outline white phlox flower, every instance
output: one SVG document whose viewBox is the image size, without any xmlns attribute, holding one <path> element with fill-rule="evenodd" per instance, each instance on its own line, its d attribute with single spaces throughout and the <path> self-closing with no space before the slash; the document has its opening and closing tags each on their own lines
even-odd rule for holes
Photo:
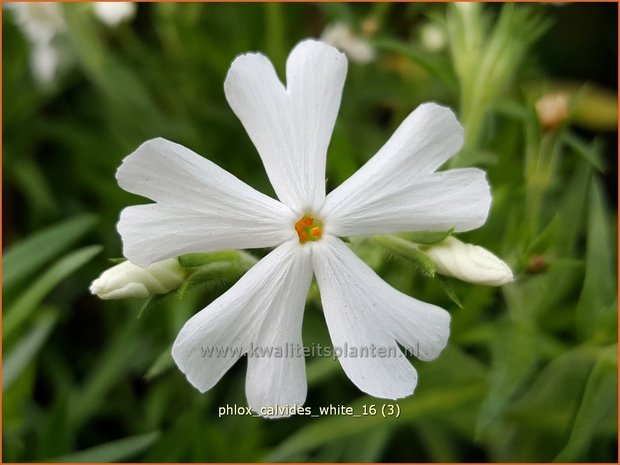
<svg viewBox="0 0 620 465">
<path fill-rule="evenodd" d="M 499 258 L 487 250 L 479 246 L 471 244 L 466 244 L 454 237 L 448 237 L 443 241 L 426 249 L 425 253 L 432 259 L 438 272 L 447 276 L 452 276 L 467 282 L 492 286 L 500 286 L 513 281 L 513 274 L 509 266 Z"/>
<path fill-rule="evenodd" d="M 426 361 L 436 358 L 448 342 L 450 316 L 444 309 L 412 298 L 390 287 L 338 237 L 425 230 L 471 230 L 485 223 L 491 199 L 484 171 L 473 168 L 436 171 L 462 147 L 464 132 L 451 110 L 433 103 L 422 104 L 410 114 L 376 155 L 346 181 L 326 196 L 325 177 L 326 153 L 340 103 L 347 67 L 346 57 L 331 46 L 308 39 L 292 49 L 286 64 L 286 87 L 280 82 L 270 61 L 260 53 L 248 53 L 234 59 L 225 81 L 225 95 L 258 151 L 279 201 L 260 193 L 205 158 L 180 145 L 160 138 L 147 141 L 124 160 L 116 175 L 121 188 L 156 202 L 125 208 L 118 225 L 126 258 L 141 266 L 189 252 L 276 247 L 244 275 L 234 286 L 190 319 L 181 330 L 172 348 L 173 358 L 190 383 L 202 392 L 211 389 L 243 353 L 247 352 L 246 396 L 251 409 L 265 416 L 287 415 L 265 410 L 277 406 L 303 405 L 307 389 L 303 351 L 292 356 L 254 356 L 251 347 L 274 348 L 302 346 L 302 316 L 313 273 L 320 289 L 323 310 L 334 347 L 381 347 L 390 356 L 339 357 L 339 361 L 350 380 L 362 391 L 378 398 L 397 399 L 413 394 L 418 375 L 399 345 Z M 210 347 L 238 349 L 215 355 L 205 356 Z"/>
<path fill-rule="evenodd" d="M 95 15 L 102 23 L 109 27 L 116 27 L 122 23 L 122 22 L 131 20 L 135 16 L 136 10 L 136 4 L 132 2 L 94 2 L 93 6 Z"/>
</svg>

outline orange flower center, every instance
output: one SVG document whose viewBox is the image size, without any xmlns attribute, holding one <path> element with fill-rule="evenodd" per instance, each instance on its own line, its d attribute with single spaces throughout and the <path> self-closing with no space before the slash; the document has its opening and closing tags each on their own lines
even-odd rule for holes
<svg viewBox="0 0 620 465">
<path fill-rule="evenodd" d="M 322 230 L 322 223 L 316 219 L 312 216 L 305 214 L 300 220 L 295 223 L 295 229 L 299 237 L 299 242 L 303 244 L 309 241 L 317 241 L 321 239 L 323 231 Z"/>
</svg>

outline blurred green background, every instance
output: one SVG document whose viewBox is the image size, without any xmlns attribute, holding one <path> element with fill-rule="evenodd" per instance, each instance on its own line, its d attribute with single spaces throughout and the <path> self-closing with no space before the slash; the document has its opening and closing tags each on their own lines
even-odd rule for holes
<svg viewBox="0 0 620 465">
<path fill-rule="evenodd" d="M 31 68 L 35 44 L 16 23 L 15 10 L 3 9 L 3 461 L 446 461 L 617 461 L 617 4 L 518 5 L 378 4 L 139 4 L 134 16 L 113 27 L 99 20 L 90 4 L 58 4 L 61 25 L 49 44 L 60 59 L 51 79 L 36 79 Z M 235 416 L 217 417 L 219 405 L 244 404 L 245 361 L 238 362 L 210 392 L 200 396 L 170 362 L 169 348 L 183 322 L 223 292 L 232 280 L 202 283 L 180 298 L 176 293 L 151 301 L 139 318 L 144 301 L 101 301 L 88 293 L 88 284 L 122 252 L 115 226 L 121 208 L 144 201 L 119 189 L 113 176 L 123 157 L 149 138 L 161 135 L 195 150 L 263 192 L 273 194 L 254 148 L 224 99 L 223 80 L 234 56 L 253 49 L 267 53 L 281 74 L 288 51 L 302 38 L 320 36 L 327 24 L 346 23 L 352 39 L 374 48 L 375 58 L 365 63 L 350 62 L 342 104 L 328 156 L 328 190 L 342 182 L 378 150 L 405 116 L 422 102 L 432 100 L 454 107 L 466 129 L 466 146 L 451 165 L 484 167 L 495 198 L 487 225 L 460 238 L 491 250 L 512 265 L 516 281 L 499 289 L 425 277 L 404 257 L 388 256 L 373 243 L 358 243 L 355 250 L 390 284 L 412 296 L 447 308 L 453 316 L 451 341 L 442 356 L 431 364 L 412 360 L 420 375 L 415 396 L 399 401 L 400 418 L 295 417 L 276 421 Z M 386 402 L 361 395 L 333 359 L 308 359 L 308 405 L 382 405 Z M 315 291 L 309 298 L 304 321 L 304 343 L 330 343 Z M 535 106 L 544 95 L 562 95 L 559 116 L 542 123 Z"/>
</svg>

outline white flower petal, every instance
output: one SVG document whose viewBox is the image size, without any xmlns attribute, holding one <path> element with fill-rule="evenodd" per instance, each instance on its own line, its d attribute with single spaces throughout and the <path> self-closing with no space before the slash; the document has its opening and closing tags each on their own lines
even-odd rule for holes
<svg viewBox="0 0 620 465">
<path fill-rule="evenodd" d="M 259 329 L 254 342 L 255 351 L 248 355 L 248 367 L 246 381 L 246 394 L 249 406 L 255 411 L 261 413 L 262 409 L 271 408 L 276 411 L 270 415 L 262 415 L 273 417 L 289 416 L 288 412 L 278 412 L 277 407 L 301 405 L 305 402 L 307 387 L 302 337 L 303 312 L 312 276 L 312 266 L 309 248 L 294 244 L 294 259 L 282 266 L 288 266 L 286 281 L 273 293 L 265 289 L 260 291 L 267 294 L 265 298 L 270 300 L 268 313 L 261 324 L 256 323 Z"/>
<path fill-rule="evenodd" d="M 125 190 L 155 200 L 157 204 L 142 205 L 125 208 L 117 227 L 122 237 L 124 255 L 135 264 L 144 267 L 156 261 L 190 252 L 204 252 L 227 248 L 251 248 L 275 246 L 295 236 L 293 225 L 296 218 L 289 208 L 273 199 L 255 190 L 215 164 L 178 144 L 159 138 L 146 142 L 124 160 L 117 173 L 118 184 Z"/>
<path fill-rule="evenodd" d="M 490 207 L 491 197 L 488 183 L 484 171 L 474 168 L 465 168 L 433 173 L 417 179 L 409 181 L 398 179 L 380 186 L 374 184 L 368 187 L 368 191 L 351 193 L 349 198 L 335 198 L 330 202 L 329 196 L 321 214 L 325 224 L 325 231 L 338 236 L 353 236 L 427 230 L 447 230 L 453 228 L 460 232 L 474 229 L 484 224 Z M 399 177 L 399 171 L 394 171 L 394 177 Z"/>
<path fill-rule="evenodd" d="M 319 209 L 325 197 L 325 163 L 327 149 L 339 107 L 347 66 L 346 57 L 334 48 L 318 41 L 306 40 L 297 45 L 290 54 L 287 63 L 287 88 L 280 82 L 270 61 L 261 54 L 246 54 L 238 57 L 231 66 L 225 82 L 225 93 L 230 106 L 241 121 L 260 155 L 270 180 L 280 200 L 295 210 L 298 215 Z"/>
<path fill-rule="evenodd" d="M 419 106 L 402 124 L 382 149 L 351 177 L 328 195 L 320 214 L 326 225 L 326 231 L 339 236 L 379 234 L 430 229 L 447 229 L 455 227 L 457 231 L 464 231 L 480 227 L 486 219 L 491 201 L 489 186 L 483 171 L 474 168 L 433 172 L 461 147 L 463 139 L 463 130 L 452 112 L 448 109 L 432 103 Z"/>
<path fill-rule="evenodd" d="M 181 330 L 172 348 L 172 354 L 176 363 L 192 385 L 202 392 L 212 388 L 229 368 L 254 345 L 271 344 L 301 343 L 301 323 L 305 301 L 312 274 L 309 249 L 299 247 L 298 243 L 291 241 L 278 247 L 255 265 L 229 290 L 204 309 L 192 317 Z M 256 409 L 276 403 L 304 403 L 306 391 L 304 357 L 291 359 L 248 358 L 247 396 L 251 407 Z M 216 356 L 216 352 L 207 353 L 218 349 L 225 351 Z"/>
<path fill-rule="evenodd" d="M 360 390 L 375 397 L 393 399 L 402 398 L 412 393 L 417 383 L 416 371 L 398 347 L 398 343 L 422 360 L 432 360 L 442 351 L 448 341 L 450 316 L 445 310 L 412 298 L 394 289 L 379 277 L 340 240 L 327 235 L 323 240 L 313 245 L 313 266 L 320 289 L 324 312 L 331 338 L 335 348 L 342 347 L 361 349 L 374 345 L 376 357 L 340 357 L 339 361 L 348 376 Z M 379 350 L 385 351 L 381 357 Z"/>
</svg>

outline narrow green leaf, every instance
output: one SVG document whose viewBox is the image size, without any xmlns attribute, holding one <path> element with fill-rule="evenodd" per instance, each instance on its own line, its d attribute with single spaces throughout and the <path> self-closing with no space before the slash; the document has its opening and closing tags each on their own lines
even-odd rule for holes
<svg viewBox="0 0 620 465">
<path fill-rule="evenodd" d="M 528 324 L 512 322 L 505 322 L 495 329 L 495 339 L 491 347 L 492 355 L 492 369 L 490 375 L 490 382 L 489 391 L 481 407 L 476 426 L 476 437 L 480 438 L 496 421 L 512 397 L 524 384 L 535 366 L 538 359 L 538 347 L 536 333 Z"/>
<path fill-rule="evenodd" d="M 100 411 L 108 391 L 119 384 L 136 360 L 136 354 L 143 342 L 136 335 L 139 320 L 129 315 L 126 320 L 121 326 L 121 328 L 107 346 L 102 350 L 100 358 L 93 362 L 82 386 L 74 392 L 70 404 L 71 408 L 68 423 L 77 429 L 94 413 Z"/>
<path fill-rule="evenodd" d="M 352 437 L 348 442 L 343 459 L 343 462 L 375 463 L 379 461 L 391 438 L 393 428 L 386 425 L 386 427 L 368 431 L 356 436 Z"/>
<path fill-rule="evenodd" d="M 46 460 L 48 462 L 75 463 L 112 462 L 126 461 L 149 448 L 160 436 L 160 431 L 154 431 L 149 433 L 127 437 L 122 439 L 110 442 L 77 452 L 59 457 Z"/>
<path fill-rule="evenodd" d="M 101 251 L 101 246 L 88 246 L 70 253 L 57 261 L 36 281 L 30 286 L 6 312 L 3 323 L 3 338 L 8 338 L 21 324 L 27 320 L 32 313 L 45 297 L 50 292 L 69 275 L 81 267 Z"/>
<path fill-rule="evenodd" d="M 412 425 L 414 431 L 427 451 L 430 457 L 432 462 L 453 463 L 458 462 L 458 447 L 448 430 L 438 425 L 438 421 L 430 421 L 420 424 Z"/>
<path fill-rule="evenodd" d="M 34 324 L 31 330 L 22 337 L 15 345 L 12 350 L 3 357 L 2 386 L 4 392 L 18 377 L 35 357 L 47 339 L 57 321 L 58 316 L 56 312 L 49 311 L 41 315 Z"/>
<path fill-rule="evenodd" d="M 598 349 L 583 346 L 564 353 L 546 366 L 537 376 L 535 380 L 523 395 L 512 405 L 507 410 L 506 419 L 516 422 L 519 430 L 515 437 L 537 435 L 543 430 L 549 436 L 561 437 L 568 433 L 573 419 L 598 354 Z"/>
<path fill-rule="evenodd" d="M 586 272 L 582 292 L 580 296 L 576 314 L 577 328 L 580 334 L 587 338 L 592 336 L 601 322 L 607 320 L 602 312 L 608 309 L 617 296 L 617 291 L 615 273 L 615 267 L 613 263 L 609 222 L 609 213 L 604 198 L 600 182 L 594 178 L 591 186 L 587 232 L 586 251 Z"/>
<path fill-rule="evenodd" d="M 600 147 L 595 143 L 589 146 L 577 136 L 568 131 L 562 135 L 562 139 L 571 149 L 585 160 L 601 173 L 606 173 L 606 167 L 599 151 Z"/>
<path fill-rule="evenodd" d="M 144 376 L 146 380 L 150 381 L 163 373 L 174 366 L 174 361 L 172 357 L 171 350 L 171 345 L 163 351 L 160 354 L 155 360 L 149 368 Z"/>
<path fill-rule="evenodd" d="M 565 447 L 555 459 L 554 462 L 572 462 L 587 461 L 587 453 L 598 426 L 602 419 L 611 414 L 616 417 L 613 423 L 617 425 L 617 394 L 618 390 L 617 373 L 617 344 L 613 344 L 603 352 L 596 363 L 588 379 L 580 406 L 575 419 L 569 439 Z"/>
<path fill-rule="evenodd" d="M 46 410 L 47 414 L 40 419 L 38 424 L 36 452 L 34 452 L 34 457 L 52 457 L 65 454 L 75 450 L 75 437 L 78 432 L 71 428 L 68 428 L 66 423 L 68 407 L 69 391 L 67 390 L 58 393 L 53 402 Z"/>
<path fill-rule="evenodd" d="M 618 322 L 618 301 L 617 298 L 608 306 L 592 312 L 599 316 L 598 320 L 591 339 L 594 344 L 601 345 L 609 344 L 617 341 L 618 333 L 617 334 Z"/>
<path fill-rule="evenodd" d="M 54 193 L 51 189 L 49 183 L 44 174 L 42 165 L 37 163 L 30 157 L 13 157 L 12 170 L 8 173 L 9 179 L 18 184 L 31 205 L 32 210 L 36 211 L 45 212 L 45 214 L 58 215 L 58 207 Z"/>
<path fill-rule="evenodd" d="M 96 217 L 90 213 L 71 218 L 42 230 L 31 236 L 7 248 L 3 255 L 3 289 L 7 289 L 23 279 L 27 278 L 40 267 L 67 248 L 91 229 L 96 222 Z"/>
<path fill-rule="evenodd" d="M 431 75 L 443 82 L 446 87 L 455 92 L 458 89 L 456 77 L 451 70 L 449 62 L 438 55 L 426 52 L 410 44 L 406 45 L 399 41 L 391 39 L 380 39 L 372 42 L 377 49 L 405 56 L 428 72 Z"/>
</svg>

